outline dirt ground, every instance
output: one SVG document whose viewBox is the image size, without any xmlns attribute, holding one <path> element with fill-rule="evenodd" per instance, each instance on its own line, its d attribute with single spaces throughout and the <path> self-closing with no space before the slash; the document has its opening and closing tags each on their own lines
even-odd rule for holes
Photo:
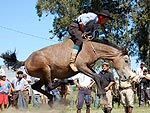
<svg viewBox="0 0 150 113">
<path fill-rule="evenodd" d="M 29 105 L 29 106 L 28 110 L 17 110 L 14 108 L 10 107 L 7 109 L 2 111 L 2 113 L 76 113 L 76 109 L 75 105 L 71 106 L 73 105 L 62 105 L 56 104 L 51 108 L 46 104 L 44 105 L 43 105 L 39 107 L 32 107 L 32 105 Z M 138 107 L 136 104 L 133 110 L 133 113 L 150 113 L 150 107 L 147 106 L 143 107 Z M 119 108 L 116 106 L 115 106 L 112 111 L 112 113 L 124 113 L 123 107 L 121 105 Z M 97 109 L 92 106 L 91 107 L 91 113 L 102 113 L 104 112 L 100 109 L 102 108 L 99 108 Z M 85 110 L 85 105 L 82 110 L 82 113 L 86 113 Z"/>
</svg>

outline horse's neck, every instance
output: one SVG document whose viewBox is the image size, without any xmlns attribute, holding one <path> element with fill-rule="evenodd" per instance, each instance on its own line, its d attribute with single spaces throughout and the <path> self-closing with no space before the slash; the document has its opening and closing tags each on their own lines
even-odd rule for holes
<svg viewBox="0 0 150 113">
<path fill-rule="evenodd" d="M 109 45 L 96 42 L 89 42 L 89 46 L 91 46 L 91 50 L 92 48 L 94 52 L 95 50 L 95 55 L 96 53 L 98 58 L 99 58 L 111 60 L 114 60 L 114 58 L 121 54 L 122 54 L 120 50 L 116 48 Z"/>
</svg>

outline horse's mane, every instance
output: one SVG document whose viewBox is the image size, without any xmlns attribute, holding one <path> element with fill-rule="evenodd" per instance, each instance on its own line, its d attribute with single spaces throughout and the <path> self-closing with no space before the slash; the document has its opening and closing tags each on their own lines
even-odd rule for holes
<svg viewBox="0 0 150 113">
<path fill-rule="evenodd" d="M 111 46 L 117 49 L 122 50 L 120 49 L 123 49 L 118 46 L 112 43 L 105 39 L 103 39 L 93 38 L 92 41 L 95 42 L 96 42 L 108 45 L 109 46 Z"/>
<path fill-rule="evenodd" d="M 113 47 L 119 50 L 122 50 L 122 52 L 125 56 L 126 54 L 127 56 L 128 52 L 126 48 L 122 48 L 118 46 L 117 45 L 110 42 L 106 39 L 103 39 L 93 38 L 91 41 L 100 43 L 105 44 L 109 46 Z"/>
</svg>

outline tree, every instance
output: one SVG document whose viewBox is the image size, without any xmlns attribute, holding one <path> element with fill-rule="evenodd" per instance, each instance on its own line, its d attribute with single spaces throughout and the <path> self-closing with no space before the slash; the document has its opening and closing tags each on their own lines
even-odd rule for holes
<svg viewBox="0 0 150 113">
<path fill-rule="evenodd" d="M 51 14 L 55 16 L 53 24 L 54 30 L 50 33 L 54 33 L 54 38 L 58 37 L 59 39 L 66 38 L 64 37 L 69 35 L 68 34 L 67 30 L 70 24 L 77 16 L 78 15 L 84 12 L 90 11 L 94 12 L 96 11 L 100 11 L 101 9 L 105 9 L 109 10 L 114 20 L 110 21 L 104 26 L 99 26 L 99 32 L 102 32 L 104 37 L 105 38 L 121 47 L 127 46 L 129 50 L 129 55 L 133 56 L 138 55 L 141 60 L 146 62 L 150 61 L 150 60 L 146 61 L 148 56 L 147 54 L 150 47 L 149 46 L 150 42 L 150 38 L 148 38 L 149 30 L 148 32 L 149 26 L 149 22 L 150 24 L 148 17 L 150 17 L 148 14 L 150 4 L 148 0 L 99 0 L 38 0 L 37 4 L 36 5 L 37 13 L 40 18 L 45 13 L 47 14 L 45 15 Z M 98 38 L 102 37 L 98 34 Z"/>
</svg>

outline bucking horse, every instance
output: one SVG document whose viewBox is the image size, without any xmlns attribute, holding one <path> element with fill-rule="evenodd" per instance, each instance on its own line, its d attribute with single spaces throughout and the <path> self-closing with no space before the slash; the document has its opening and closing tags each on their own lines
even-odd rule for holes
<svg viewBox="0 0 150 113">
<path fill-rule="evenodd" d="M 131 71 L 130 67 L 130 63 L 129 58 L 125 49 L 120 48 L 117 46 L 111 43 L 106 40 L 95 39 L 89 40 L 85 39 L 83 42 L 82 48 L 77 57 L 75 62 L 77 67 L 79 71 L 75 72 L 71 69 L 69 65 L 69 61 L 71 54 L 72 49 L 74 44 L 73 43 L 71 39 L 69 39 L 57 44 L 51 45 L 47 47 L 41 49 L 34 52 L 24 61 L 18 61 L 15 54 L 13 53 L 8 55 L 8 53 L 2 53 L 0 57 L 4 59 L 4 63 L 9 67 L 10 66 L 14 69 L 16 69 L 22 66 L 25 66 L 25 69 L 28 74 L 33 77 L 37 77 L 41 79 L 40 80 L 34 84 L 32 86 L 33 89 L 46 95 L 51 101 L 53 97 L 49 92 L 49 91 L 57 87 L 59 85 L 52 85 L 52 80 L 56 78 L 61 79 L 59 80 L 71 77 L 80 72 L 81 72 L 94 79 L 97 85 L 98 93 L 99 94 L 104 94 L 105 92 L 103 88 L 102 87 L 102 82 L 98 75 L 92 68 L 95 63 L 98 59 L 104 59 L 111 60 L 114 67 L 117 71 L 120 76 L 125 76 L 128 78 L 130 75 L 135 74 Z M 46 90 L 41 89 L 41 88 L 44 84 L 46 88 Z"/>
</svg>

